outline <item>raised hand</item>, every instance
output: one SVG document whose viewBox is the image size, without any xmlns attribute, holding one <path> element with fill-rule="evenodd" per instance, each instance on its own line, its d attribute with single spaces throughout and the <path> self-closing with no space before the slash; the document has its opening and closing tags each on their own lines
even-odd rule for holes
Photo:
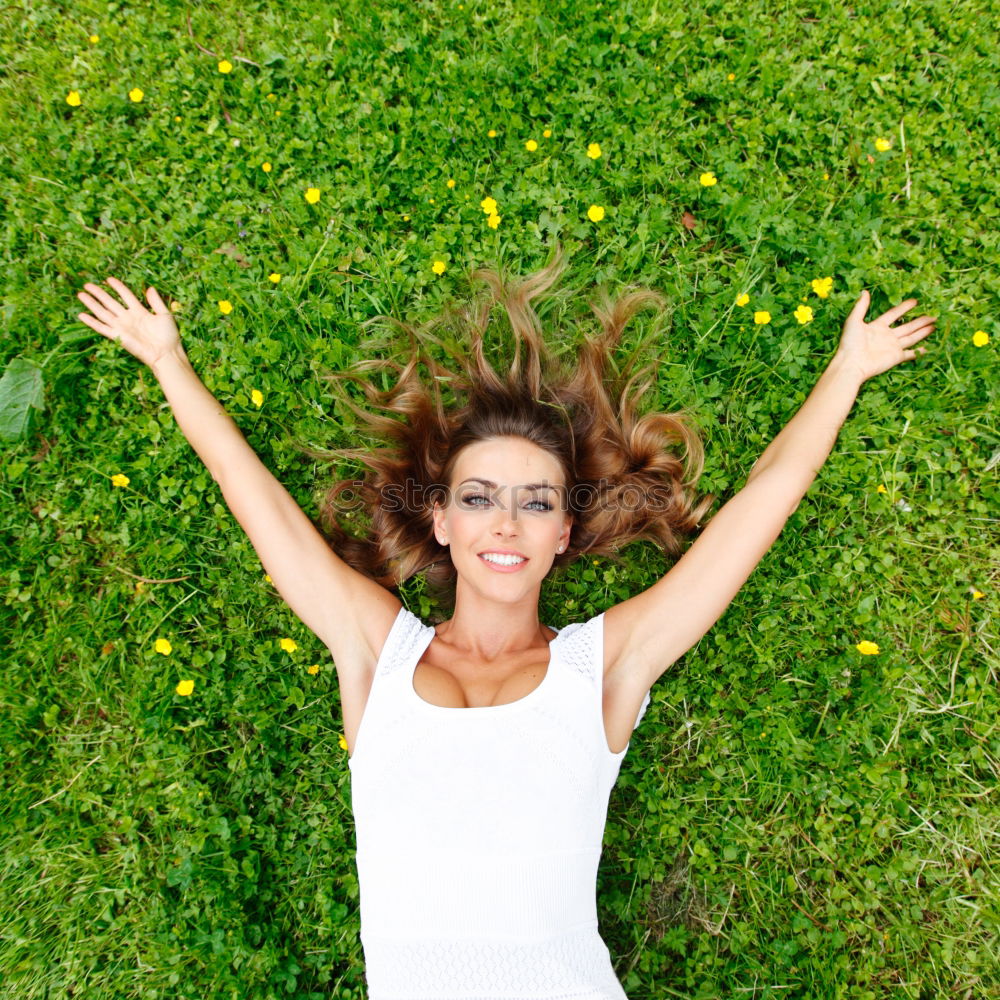
<svg viewBox="0 0 1000 1000">
<path fill-rule="evenodd" d="M 118 293 L 124 305 L 98 285 L 87 283 L 77 297 L 91 312 L 79 314 L 78 318 L 97 332 L 111 340 L 118 342 L 135 357 L 152 368 L 163 356 L 180 347 L 180 338 L 173 316 L 153 287 L 147 289 L 146 296 L 153 312 L 148 311 L 122 281 L 110 276 L 106 281 Z"/>
<path fill-rule="evenodd" d="M 916 359 L 917 351 L 911 347 L 934 331 L 937 317 L 924 315 L 894 328 L 890 325 L 917 304 L 917 299 L 908 299 L 888 310 L 876 319 L 866 323 L 864 318 L 870 305 L 870 292 L 864 290 L 846 320 L 837 353 L 842 360 L 856 370 L 864 381 L 904 361 Z M 926 353 L 926 347 L 917 348 L 921 354 Z"/>
</svg>

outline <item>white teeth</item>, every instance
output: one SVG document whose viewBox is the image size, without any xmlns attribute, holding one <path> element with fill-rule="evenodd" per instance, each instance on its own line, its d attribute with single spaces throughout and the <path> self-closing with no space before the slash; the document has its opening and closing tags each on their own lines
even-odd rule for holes
<svg viewBox="0 0 1000 1000">
<path fill-rule="evenodd" d="M 481 557 L 488 561 L 501 565 L 514 565 L 525 561 L 522 557 L 507 555 L 491 554 L 485 554 Z"/>
</svg>

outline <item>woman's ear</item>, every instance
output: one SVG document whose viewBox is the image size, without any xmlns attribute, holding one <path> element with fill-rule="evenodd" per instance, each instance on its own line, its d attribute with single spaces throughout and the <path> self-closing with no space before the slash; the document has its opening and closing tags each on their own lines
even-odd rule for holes
<svg viewBox="0 0 1000 1000">
<path fill-rule="evenodd" d="M 561 554 L 568 548 L 573 522 L 572 516 L 567 515 L 564 520 L 564 524 L 559 536 L 558 545 L 558 550 Z"/>
<path fill-rule="evenodd" d="M 435 500 L 432 513 L 435 537 L 439 544 L 448 545 L 444 522 L 444 512 L 439 502 Z"/>
</svg>

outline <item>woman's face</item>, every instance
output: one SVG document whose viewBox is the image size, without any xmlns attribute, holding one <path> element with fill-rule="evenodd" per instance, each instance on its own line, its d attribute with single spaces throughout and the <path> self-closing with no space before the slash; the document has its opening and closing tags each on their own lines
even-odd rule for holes
<svg viewBox="0 0 1000 1000">
<path fill-rule="evenodd" d="M 448 545 L 458 576 L 482 592 L 514 601 L 538 589 L 559 551 L 565 551 L 569 541 L 571 518 L 567 510 L 567 484 L 559 461 L 545 450 L 521 438 L 506 437 L 473 443 L 460 452 L 455 464 L 446 507 L 435 504 L 434 525 L 438 540 Z"/>
</svg>

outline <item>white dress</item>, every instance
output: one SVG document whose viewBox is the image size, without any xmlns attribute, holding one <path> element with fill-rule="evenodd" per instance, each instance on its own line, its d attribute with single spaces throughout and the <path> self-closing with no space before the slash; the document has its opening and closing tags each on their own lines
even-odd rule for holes
<svg viewBox="0 0 1000 1000">
<path fill-rule="evenodd" d="M 417 663 L 435 635 L 434 629 L 402 607 L 381 652 L 350 764 L 356 830 L 362 941 L 370 1000 L 627 1000 L 597 927 L 596 882 L 609 796 L 628 748 L 614 754 L 607 746 L 602 712 L 603 615 L 565 627 L 550 643 L 550 665 L 539 687 L 520 700 L 496 706 L 449 708 L 433 705 L 416 694 L 412 681 Z M 650 702 L 646 693 L 639 720 Z"/>
</svg>

